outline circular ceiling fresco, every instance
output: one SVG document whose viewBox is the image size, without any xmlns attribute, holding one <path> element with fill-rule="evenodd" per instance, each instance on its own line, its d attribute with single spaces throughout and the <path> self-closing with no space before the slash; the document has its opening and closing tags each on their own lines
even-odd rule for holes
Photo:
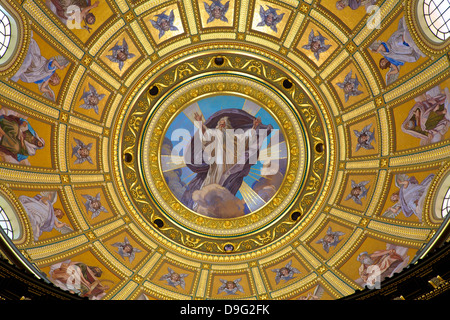
<svg viewBox="0 0 450 320">
<path fill-rule="evenodd" d="M 8 221 L 9 240 L 2 232 L 3 241 L 11 244 L 18 259 L 35 274 L 63 289 L 90 299 L 120 300 L 165 299 L 339 299 L 367 286 L 375 287 L 428 252 L 449 222 L 441 206 L 448 188 L 450 120 L 449 42 L 428 37 L 420 1 L 286 0 L 143 1 L 27 0 L 22 3 L 0 1 L 2 11 L 11 20 L 11 48 L 0 61 L 0 203 Z"/>
</svg>

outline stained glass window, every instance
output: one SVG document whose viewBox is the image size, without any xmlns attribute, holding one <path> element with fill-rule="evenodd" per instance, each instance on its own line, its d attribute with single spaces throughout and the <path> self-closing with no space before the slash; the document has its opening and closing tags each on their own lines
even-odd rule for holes
<svg viewBox="0 0 450 320">
<path fill-rule="evenodd" d="M 425 20 L 431 32 L 438 38 L 442 40 L 447 40 L 450 36 L 450 0 L 425 0 L 423 5 Z"/>
<path fill-rule="evenodd" d="M 7 50 L 10 43 L 11 33 L 11 26 L 9 18 L 6 15 L 0 5 L 0 58 L 3 57 Z"/>
<path fill-rule="evenodd" d="M 13 231 L 11 223 L 8 217 L 4 211 L 2 207 L 0 207 L 0 226 L 4 231 L 9 238 L 12 239 L 13 239 Z"/>
</svg>

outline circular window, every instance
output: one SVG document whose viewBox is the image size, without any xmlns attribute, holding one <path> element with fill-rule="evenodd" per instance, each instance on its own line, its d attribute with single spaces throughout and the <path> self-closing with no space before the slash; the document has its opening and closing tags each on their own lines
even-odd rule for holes
<svg viewBox="0 0 450 320">
<path fill-rule="evenodd" d="M 449 38 L 450 34 L 450 0 L 424 0 L 423 4 L 423 8 L 425 20 L 427 25 L 430 30 L 435 36 L 441 40 L 445 40 Z"/>
<path fill-rule="evenodd" d="M 0 58 L 2 58 L 5 54 L 8 48 L 10 43 L 11 33 L 11 26 L 9 18 L 8 18 L 0 6 Z"/>
</svg>

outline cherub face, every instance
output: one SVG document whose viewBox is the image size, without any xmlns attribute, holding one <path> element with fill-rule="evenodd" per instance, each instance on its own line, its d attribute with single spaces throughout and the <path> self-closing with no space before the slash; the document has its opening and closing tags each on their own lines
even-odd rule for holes
<svg viewBox="0 0 450 320">
<path fill-rule="evenodd" d="M 52 84 L 50 85 L 55 86 L 59 84 L 60 83 L 60 79 L 59 75 L 55 72 L 56 73 L 53 73 L 49 80 L 49 84 Z"/>
<path fill-rule="evenodd" d="M 171 28 L 170 27 L 168 20 L 165 19 L 161 20 L 161 21 L 159 25 L 162 30 L 167 31 Z"/>
<path fill-rule="evenodd" d="M 334 236 L 329 234 L 327 234 L 323 239 L 323 241 L 329 243 L 333 242 L 334 238 Z"/>
<path fill-rule="evenodd" d="M 397 202 L 399 201 L 399 197 L 398 193 L 393 193 L 395 194 L 392 194 L 390 199 L 392 200 L 390 201 Z"/>
<path fill-rule="evenodd" d="M 280 274 L 283 276 L 287 276 L 289 275 L 289 271 L 288 269 L 284 267 L 285 268 L 281 268 L 280 270 Z"/>
<path fill-rule="evenodd" d="M 33 136 L 32 139 L 32 143 L 36 145 L 37 147 L 42 148 L 43 146 L 43 145 L 42 141 Z"/>
<path fill-rule="evenodd" d="M 60 219 L 64 216 L 64 212 L 61 209 L 57 208 L 55 210 L 54 208 L 54 213 L 57 218 Z"/>
<path fill-rule="evenodd" d="M 123 252 L 127 253 L 131 253 L 133 251 L 133 247 L 129 244 L 126 244 L 123 248 Z"/>
<path fill-rule="evenodd" d="M 88 99 L 88 104 L 91 105 L 97 105 L 99 102 L 99 98 L 95 95 L 91 94 L 90 96 L 89 94 L 87 101 Z"/>
<path fill-rule="evenodd" d="M 316 52 L 320 49 L 321 46 L 320 41 L 312 41 L 311 44 L 311 51 Z"/>
<path fill-rule="evenodd" d="M 91 208 L 94 208 L 92 209 L 97 210 L 101 208 L 101 202 L 98 200 L 92 200 L 91 205 L 90 203 Z"/>
<path fill-rule="evenodd" d="M 385 58 L 381 58 L 379 64 L 380 68 L 382 69 L 386 69 L 390 67 L 390 62 Z"/>
<path fill-rule="evenodd" d="M 222 13 L 222 11 L 220 7 L 219 6 L 215 6 L 213 10 L 212 9 L 212 14 L 214 18 L 219 19 L 221 17 Z"/>
<path fill-rule="evenodd" d="M 273 14 L 268 14 L 266 17 L 265 21 L 268 26 L 271 26 L 273 23 L 274 18 Z"/>
<path fill-rule="evenodd" d="M 179 274 L 177 273 L 172 273 L 170 277 L 171 280 L 176 282 L 180 280 L 181 278 Z"/>
<path fill-rule="evenodd" d="M 83 148 L 81 148 L 78 150 L 78 154 L 83 158 L 85 158 L 89 156 L 89 149 L 85 148 L 81 147 Z"/>
<path fill-rule="evenodd" d="M 94 15 L 95 14 L 89 13 L 88 13 L 85 18 L 86 23 L 90 25 L 93 25 L 95 23 L 96 19 Z"/>
<path fill-rule="evenodd" d="M 126 61 L 128 57 L 126 53 L 122 50 L 119 50 L 117 53 L 116 58 L 121 61 Z"/>
<path fill-rule="evenodd" d="M 349 93 L 353 91 L 354 89 L 354 84 L 350 82 L 349 82 L 345 84 L 344 83 L 344 88 L 343 88 L 345 93 Z"/>
<path fill-rule="evenodd" d="M 369 139 L 368 135 L 364 134 L 361 134 L 358 139 L 358 142 L 363 143 L 368 141 Z"/>
<path fill-rule="evenodd" d="M 362 191 L 360 187 L 356 187 L 351 190 L 351 194 L 356 197 L 360 196 L 362 193 Z"/>
<path fill-rule="evenodd" d="M 236 284 L 234 282 L 230 281 L 229 280 L 226 284 L 226 288 L 230 290 L 234 289 L 235 287 L 236 289 Z"/>
</svg>

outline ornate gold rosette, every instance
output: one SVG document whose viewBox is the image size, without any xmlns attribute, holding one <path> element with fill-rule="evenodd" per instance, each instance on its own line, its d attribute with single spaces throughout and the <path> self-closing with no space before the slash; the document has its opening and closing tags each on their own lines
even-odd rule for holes
<svg viewBox="0 0 450 320">
<path fill-rule="evenodd" d="M 181 63 L 170 62 L 165 69 L 154 76 L 143 79 L 140 89 L 135 91 L 135 96 L 129 98 L 130 106 L 123 107 L 123 125 L 116 128 L 119 139 L 115 151 L 119 160 L 116 178 L 118 184 L 123 186 L 123 192 L 133 201 L 128 203 L 130 211 L 145 229 L 172 244 L 179 244 L 183 248 L 210 253 L 237 253 L 253 251 L 268 245 L 275 245 L 282 235 L 298 233 L 311 219 L 318 210 L 323 199 L 322 192 L 327 189 L 327 180 L 331 177 L 333 158 L 333 147 L 326 138 L 335 134 L 327 124 L 327 115 L 312 87 L 281 66 L 256 55 L 248 55 L 211 52 L 200 56 L 191 55 Z M 211 96 L 223 96 L 240 97 L 253 102 L 269 113 L 275 121 L 285 139 L 287 154 L 287 164 L 282 183 L 273 197 L 258 209 L 243 216 L 229 219 L 212 218 L 198 213 L 188 208 L 173 194 L 164 177 L 161 160 L 161 149 L 165 134 L 173 119 L 191 104 Z M 223 249 L 228 245 L 232 250 Z"/>
</svg>

